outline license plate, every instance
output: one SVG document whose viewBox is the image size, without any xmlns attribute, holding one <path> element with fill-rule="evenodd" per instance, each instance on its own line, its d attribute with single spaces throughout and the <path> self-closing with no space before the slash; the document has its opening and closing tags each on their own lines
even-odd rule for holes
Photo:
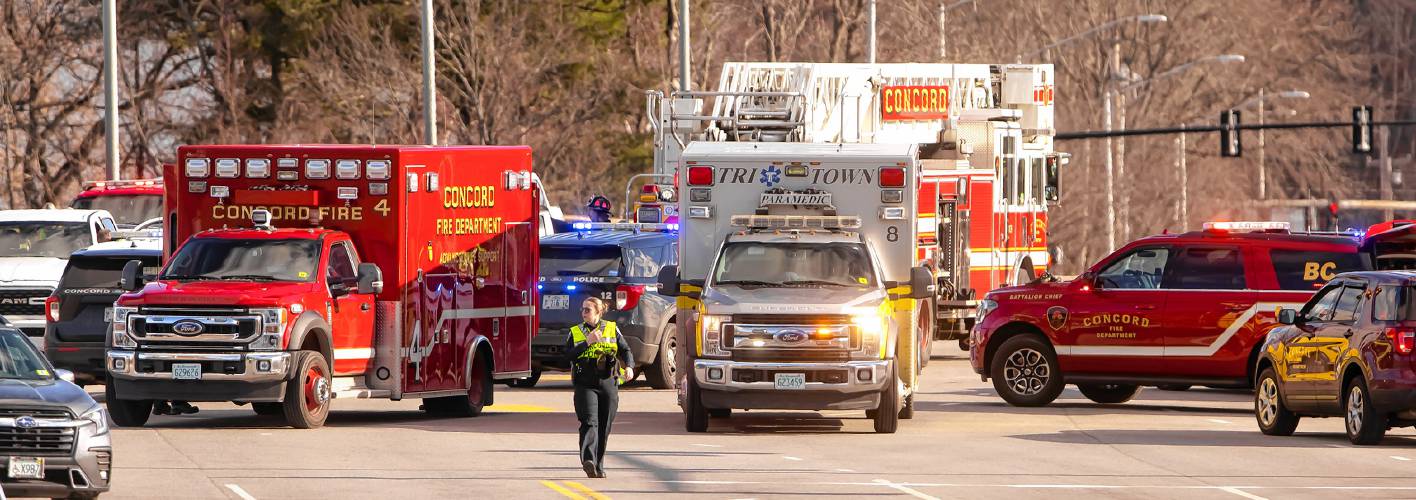
<svg viewBox="0 0 1416 500">
<path fill-rule="evenodd" d="M 113 307 L 107 307 L 104 311 L 104 323 L 111 323 L 113 320 Z"/>
<path fill-rule="evenodd" d="M 542 309 L 553 310 L 563 310 L 569 308 L 569 295 L 544 295 L 543 300 Z"/>
<path fill-rule="evenodd" d="M 15 479 L 43 479 L 44 475 L 44 458 L 32 458 L 10 457 L 8 463 L 8 477 Z"/>
<path fill-rule="evenodd" d="M 202 367 L 200 363 L 176 363 L 172 365 L 172 371 L 173 379 L 178 380 L 201 380 L 201 375 Z"/>
<path fill-rule="evenodd" d="M 805 388 L 805 374 L 801 373 L 778 373 L 774 375 L 775 381 L 775 388 L 779 390 L 800 390 Z"/>
</svg>

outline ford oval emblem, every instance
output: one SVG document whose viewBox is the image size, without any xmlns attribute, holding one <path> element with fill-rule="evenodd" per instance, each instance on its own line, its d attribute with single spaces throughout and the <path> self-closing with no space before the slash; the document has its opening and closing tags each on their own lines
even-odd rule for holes
<svg viewBox="0 0 1416 500">
<path fill-rule="evenodd" d="M 177 322 L 172 325 L 173 332 L 179 335 L 186 336 L 193 336 L 201 334 L 204 330 L 203 324 L 195 320 L 189 320 L 182 320 Z"/>
<path fill-rule="evenodd" d="M 777 340 L 781 342 L 790 344 L 794 343 L 798 343 L 806 340 L 807 336 L 804 332 L 796 330 L 786 330 L 779 332 L 776 336 Z"/>
<path fill-rule="evenodd" d="M 15 419 L 15 425 L 20 428 L 32 428 L 37 425 L 37 421 L 31 416 L 22 416 Z"/>
</svg>

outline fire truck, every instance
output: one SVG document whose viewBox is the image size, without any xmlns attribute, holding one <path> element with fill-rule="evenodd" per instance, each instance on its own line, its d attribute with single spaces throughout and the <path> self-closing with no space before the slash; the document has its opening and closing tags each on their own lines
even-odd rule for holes
<svg viewBox="0 0 1416 500">
<path fill-rule="evenodd" d="M 1030 281 L 1051 265 L 1047 235 L 1047 210 L 1060 200 L 1060 170 L 1068 161 L 1068 155 L 1054 151 L 1054 69 L 1048 64 L 890 64 L 725 62 L 716 91 L 649 93 L 647 108 L 655 134 L 655 175 L 678 179 L 682 194 L 683 150 L 694 141 L 916 144 L 920 173 L 914 195 L 919 208 L 914 215 L 917 263 L 936 274 L 938 294 L 933 300 L 935 340 L 958 340 L 963 348 L 976 317 L 977 297 L 998 288 Z M 926 337 L 921 348 L 929 351 L 932 345 Z"/>
<path fill-rule="evenodd" d="M 420 398 L 427 412 L 473 417 L 493 402 L 493 380 L 513 380 L 531 374 L 530 341 L 536 321 L 534 304 L 537 273 L 538 198 L 531 171 L 531 150 L 526 147 L 261 146 L 218 145 L 180 147 L 177 166 L 166 171 L 164 268 L 152 281 L 144 282 L 139 264 L 130 262 L 121 279 L 126 292 L 115 304 L 106 360 L 109 409 L 118 425 L 144 425 L 154 400 L 227 401 L 252 404 L 258 414 L 282 415 L 293 428 L 322 426 L 333 398 Z"/>
<path fill-rule="evenodd" d="M 97 181 L 85 183 L 82 190 L 71 203 L 71 208 L 86 209 L 101 209 L 110 212 L 119 226 L 125 228 L 131 228 L 161 218 L 164 191 L 162 179 L 136 179 L 131 180 Z"/>
</svg>

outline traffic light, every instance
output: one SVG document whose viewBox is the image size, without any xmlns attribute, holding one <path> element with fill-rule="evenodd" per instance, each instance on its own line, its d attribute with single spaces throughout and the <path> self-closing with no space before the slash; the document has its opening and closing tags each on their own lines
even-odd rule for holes
<svg viewBox="0 0 1416 500">
<path fill-rule="evenodd" d="M 1373 110 L 1372 106 L 1359 106 L 1353 108 L 1353 124 L 1352 129 L 1353 153 L 1362 154 L 1369 154 L 1372 150 L 1373 128 Z"/>
<path fill-rule="evenodd" d="M 1239 111 L 1231 109 L 1220 112 L 1220 149 L 1221 157 L 1238 157 L 1242 156 L 1242 144 L 1240 132 L 1241 115 Z"/>
</svg>

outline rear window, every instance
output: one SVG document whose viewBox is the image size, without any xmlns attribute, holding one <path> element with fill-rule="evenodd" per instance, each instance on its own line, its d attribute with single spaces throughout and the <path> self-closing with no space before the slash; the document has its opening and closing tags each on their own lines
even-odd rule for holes
<svg viewBox="0 0 1416 500">
<path fill-rule="evenodd" d="M 1412 291 L 1416 291 L 1416 287 L 1406 286 L 1384 286 L 1375 287 L 1372 306 L 1373 319 L 1379 321 L 1405 321 L 1416 317 L 1416 295 Z"/>
<path fill-rule="evenodd" d="M 1270 249 L 1270 257 L 1279 287 L 1285 290 L 1317 290 L 1337 275 L 1345 272 L 1366 270 L 1370 267 L 1360 253 Z"/>
<path fill-rule="evenodd" d="M 619 277 L 621 273 L 621 249 L 617 246 L 577 246 L 541 246 L 540 251 L 540 267 L 542 276 L 588 276 Z"/>
<path fill-rule="evenodd" d="M 129 260 L 141 260 L 144 265 L 144 274 L 150 277 L 156 275 L 159 270 L 158 257 L 145 257 L 141 258 L 74 258 L 70 260 L 61 279 L 60 289 L 95 288 L 118 288 L 122 270 Z"/>
</svg>

